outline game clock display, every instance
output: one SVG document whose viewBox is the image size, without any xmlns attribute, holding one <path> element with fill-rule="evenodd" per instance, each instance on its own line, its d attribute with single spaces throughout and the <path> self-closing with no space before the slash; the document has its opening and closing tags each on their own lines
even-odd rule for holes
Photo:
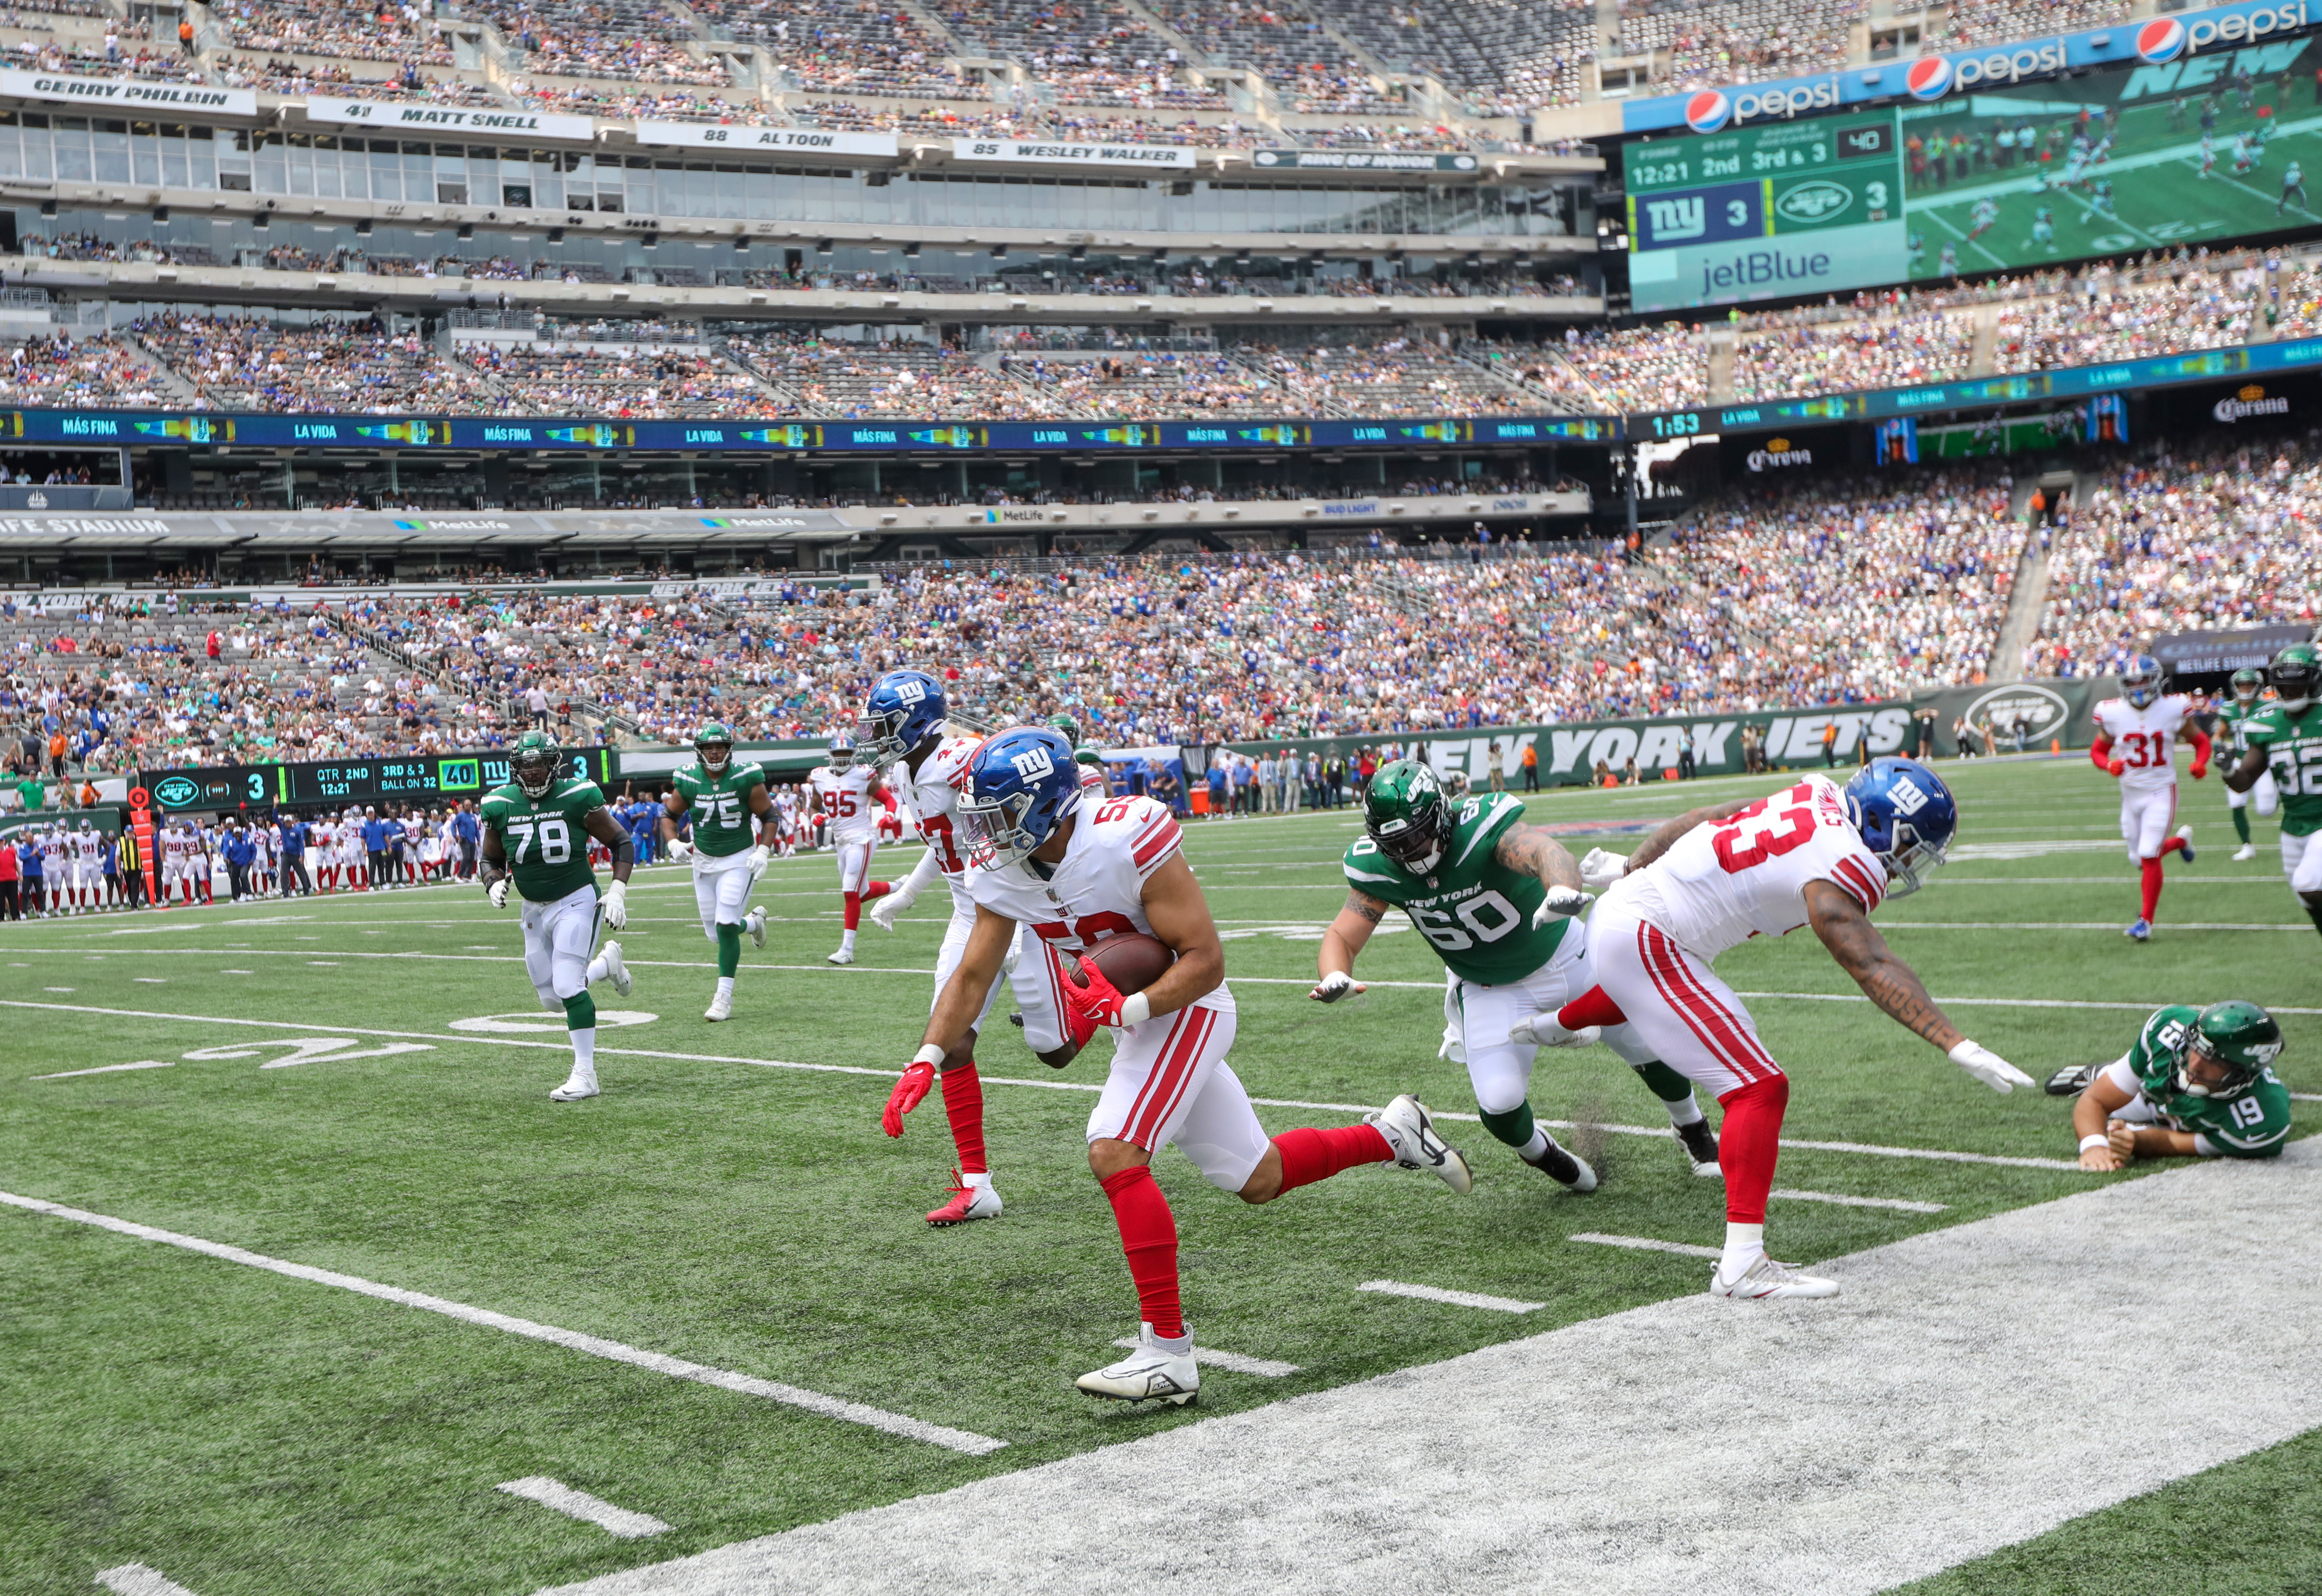
<svg viewBox="0 0 2322 1596">
<path fill-rule="evenodd" d="M 143 772 L 140 778 L 159 809 L 211 811 L 281 807 L 322 807 L 389 800 L 421 802 L 480 797 L 511 780 L 508 755 L 501 751 L 475 751 L 445 755 L 296 762 Z M 568 779 L 606 783 L 611 775 L 610 755 L 605 749 L 560 751 L 561 772 Z"/>
</svg>

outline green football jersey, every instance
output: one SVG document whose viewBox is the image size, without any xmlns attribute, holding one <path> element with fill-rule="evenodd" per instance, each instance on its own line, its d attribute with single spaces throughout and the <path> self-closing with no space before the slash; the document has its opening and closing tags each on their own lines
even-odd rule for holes
<svg viewBox="0 0 2322 1596">
<path fill-rule="evenodd" d="M 2313 703 L 2294 715 L 2279 702 L 2264 706 L 2261 713 L 2244 723 L 2241 731 L 2249 746 L 2266 749 L 2272 773 L 2281 796 L 2281 831 L 2299 837 L 2322 830 L 2322 702 Z"/>
<path fill-rule="evenodd" d="M 724 777 L 713 779 L 698 762 L 677 772 L 674 789 L 687 801 L 694 846 L 699 853 L 715 856 L 730 856 L 748 849 L 755 843 L 757 818 L 747 801 L 752 789 L 765 783 L 765 774 L 759 765 L 737 761 L 729 764 Z"/>
<path fill-rule="evenodd" d="M 2130 1052 L 2129 1062 L 2141 1084 L 2144 1097 L 2171 1128 L 2203 1135 L 2222 1156 L 2263 1157 L 2277 1154 L 2286 1144 L 2291 1126 L 2290 1101 L 2287 1090 L 2270 1068 L 2262 1070 L 2255 1082 L 2234 1098 L 2206 1098 L 2178 1094 L 2172 1080 L 2180 1049 L 2201 1011 L 2194 1006 L 2172 1005 L 2157 1009 L 2146 1021 Z"/>
<path fill-rule="evenodd" d="M 2245 706 L 2237 699 L 2228 697 L 2220 702 L 2217 712 L 2222 741 L 2235 755 L 2245 754 L 2249 749 L 2246 730 L 2247 725 L 2273 706 L 2271 700 L 2263 700 Z"/>
<path fill-rule="evenodd" d="M 1469 798 L 1450 808 L 1455 825 L 1433 871 L 1422 876 L 1407 870 L 1378 848 L 1367 835 L 1358 838 L 1346 851 L 1342 866 L 1350 889 L 1402 908 L 1456 976 L 1478 984 L 1504 985 L 1520 981 L 1549 963 L 1569 923 L 1559 918 L 1535 930 L 1530 923 L 1545 893 L 1539 879 L 1500 864 L 1494 856 L 1498 840 L 1523 815 L 1522 802 L 1504 794 Z"/>
<path fill-rule="evenodd" d="M 581 780 L 561 780 L 537 802 L 513 782 L 494 789 L 482 802 L 481 817 L 484 827 L 498 835 L 518 895 L 532 902 L 554 902 L 595 881 L 589 856 L 585 816 L 607 805 L 598 786 Z"/>
</svg>

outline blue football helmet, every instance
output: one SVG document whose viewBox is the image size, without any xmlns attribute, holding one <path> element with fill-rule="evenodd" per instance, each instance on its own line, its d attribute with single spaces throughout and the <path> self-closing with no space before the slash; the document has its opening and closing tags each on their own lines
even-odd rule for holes
<svg viewBox="0 0 2322 1596">
<path fill-rule="evenodd" d="M 1899 898 L 1915 890 L 1942 865 L 1958 824 L 1957 806 L 1947 788 L 1929 768 L 1912 759 L 1886 755 L 1874 760 L 1849 781 L 1842 791 L 1849 820 L 1886 869 L 1889 880 L 1888 898 Z"/>
<path fill-rule="evenodd" d="M 2157 660 L 2151 656 L 2140 654 L 2131 661 L 2122 672 L 2123 692 L 2128 703 L 2138 709 L 2151 706 L 2161 695 L 2162 688 L 2162 670 Z"/>
<path fill-rule="evenodd" d="M 901 670 L 884 673 L 873 685 L 858 722 L 855 759 L 882 771 L 935 734 L 948 714 L 942 685 L 933 677 L 922 671 Z"/>
<path fill-rule="evenodd" d="M 1051 728 L 1025 726 L 1014 728 L 982 743 L 970 760 L 955 806 L 964 836 L 966 862 L 981 870 L 1019 862 L 1051 838 L 1057 827 L 1078 808 L 1082 789 L 1071 743 Z"/>
<path fill-rule="evenodd" d="M 830 769 L 842 773 L 854 768 L 860 763 L 855 735 L 852 731 L 842 728 L 832 734 L 828 743 L 827 762 Z"/>
</svg>

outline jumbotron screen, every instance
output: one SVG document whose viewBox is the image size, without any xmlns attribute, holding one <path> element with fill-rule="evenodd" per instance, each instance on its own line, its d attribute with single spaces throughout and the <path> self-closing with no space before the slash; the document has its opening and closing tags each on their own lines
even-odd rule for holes
<svg viewBox="0 0 2322 1596">
<path fill-rule="evenodd" d="M 1792 296 L 2028 267 L 2190 242 L 2224 242 L 2322 223 L 2322 41 L 2308 36 L 2152 64 L 2097 69 L 2074 78 L 1632 143 L 1623 150 L 1632 306 L 1647 311 Z"/>
</svg>

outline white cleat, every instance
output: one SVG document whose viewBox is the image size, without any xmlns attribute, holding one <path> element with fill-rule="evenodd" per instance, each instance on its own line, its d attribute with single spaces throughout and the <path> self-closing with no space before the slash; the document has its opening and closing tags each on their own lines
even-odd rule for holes
<svg viewBox="0 0 2322 1596">
<path fill-rule="evenodd" d="M 2253 844 L 2243 844 L 2230 857 L 2232 862 L 2242 862 L 2252 861 L 2256 857 L 2256 850 Z"/>
<path fill-rule="evenodd" d="M 965 1182 L 964 1176 L 955 1171 L 955 1182 L 950 1198 L 941 1206 L 925 1216 L 930 1226 L 942 1227 L 974 1220 L 992 1218 L 1001 1216 L 1004 1206 L 999 1194 L 990 1183 L 972 1184 Z"/>
<path fill-rule="evenodd" d="M 1799 1272 L 1795 1266 L 1773 1260 L 1769 1254 L 1761 1254 L 1738 1279 L 1726 1280 L 1721 1264 L 1714 1270 L 1709 1295 L 1742 1300 L 1815 1299 L 1835 1297 L 1840 1289 L 1836 1281 Z"/>
<path fill-rule="evenodd" d="M 605 962 L 607 976 L 617 994 L 626 997 L 633 990 L 634 981 L 626 966 L 620 943 L 617 940 L 608 940 L 602 945 L 601 955 Z"/>
<path fill-rule="evenodd" d="M 855 954 L 850 949 L 842 948 L 827 956 L 828 963 L 838 966 L 850 965 L 855 962 Z"/>
<path fill-rule="evenodd" d="M 1385 1109 L 1367 1115 L 1364 1121 L 1377 1129 L 1389 1145 L 1398 1168 L 1433 1172 L 1458 1194 L 1466 1195 L 1472 1190 L 1472 1173 L 1463 1155 L 1436 1134 L 1431 1117 L 1416 1098 L 1406 1093 L 1394 1099 Z"/>
<path fill-rule="evenodd" d="M 754 948 L 763 949 L 765 944 L 766 911 L 762 906 L 751 909 L 743 926 Z"/>
<path fill-rule="evenodd" d="M 704 1016 L 705 1019 L 711 1022 L 721 1022 L 729 1019 L 732 1014 L 733 1001 L 731 993 L 721 991 L 715 994 Z"/>
<path fill-rule="evenodd" d="M 570 1102 L 599 1096 L 599 1090 L 592 1072 L 585 1073 L 576 1070 L 565 1082 L 549 1094 L 553 1102 Z"/>
<path fill-rule="evenodd" d="M 1077 1378 L 1075 1388 L 1091 1395 L 1134 1402 L 1156 1399 L 1170 1406 L 1184 1406 L 1197 1400 L 1200 1380 L 1190 1332 L 1175 1340 L 1165 1341 L 1155 1336 L 1150 1323 L 1141 1323 L 1135 1349 L 1119 1362 Z"/>
</svg>

